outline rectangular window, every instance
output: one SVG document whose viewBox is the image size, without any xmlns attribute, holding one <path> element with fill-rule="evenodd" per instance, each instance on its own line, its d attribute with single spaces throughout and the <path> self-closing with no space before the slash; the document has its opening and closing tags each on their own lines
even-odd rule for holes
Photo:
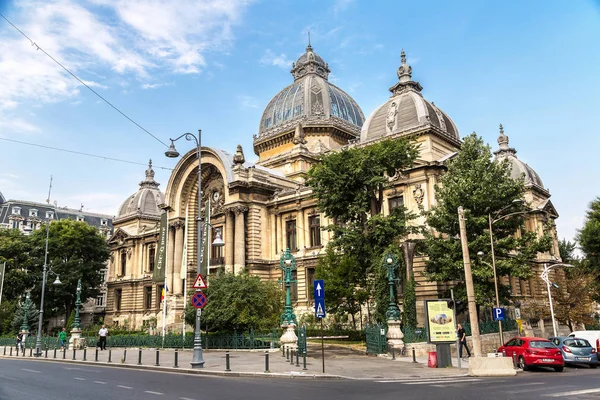
<svg viewBox="0 0 600 400">
<path fill-rule="evenodd" d="M 404 200 L 403 196 L 396 196 L 398 197 L 389 198 L 388 200 L 389 204 L 389 208 L 390 212 L 395 209 L 404 206 Z"/>
<path fill-rule="evenodd" d="M 107 220 L 105 219 L 101 219 L 101 226 L 106 226 L 107 224 Z"/>
<path fill-rule="evenodd" d="M 116 289 L 115 292 L 115 309 L 116 311 L 120 311 L 121 309 L 122 293 L 122 289 Z"/>
<path fill-rule="evenodd" d="M 12 223 L 12 228 L 14 229 L 18 229 L 19 227 L 19 221 L 15 220 L 13 220 Z"/>
<path fill-rule="evenodd" d="M 30 217 L 37 217 L 38 215 L 38 210 L 34 209 L 30 209 L 29 214 Z"/>
<path fill-rule="evenodd" d="M 156 251 L 154 247 L 151 247 L 149 250 L 148 254 L 149 260 L 149 272 L 153 272 L 155 267 L 155 265 Z"/>
<path fill-rule="evenodd" d="M 286 221 L 286 239 L 287 247 L 288 247 L 290 251 L 296 251 L 297 249 L 296 232 L 296 220 L 290 220 Z"/>
<path fill-rule="evenodd" d="M 307 292 L 308 293 L 306 297 L 311 300 L 315 299 L 314 298 L 314 287 L 315 273 L 315 269 L 313 268 L 307 268 L 306 271 Z"/>
<path fill-rule="evenodd" d="M 100 307 L 104 306 L 104 295 L 98 295 L 96 299 L 96 306 Z"/>
<path fill-rule="evenodd" d="M 152 307 L 152 286 L 145 286 L 144 289 L 144 305 L 145 309 L 151 309 Z"/>
<path fill-rule="evenodd" d="M 320 219 L 320 215 L 314 215 L 309 217 L 310 239 L 310 247 L 321 246 L 321 238 Z"/>
<path fill-rule="evenodd" d="M 46 219 L 53 219 L 54 217 L 54 213 L 51 211 L 46 211 Z"/>
<path fill-rule="evenodd" d="M 82 216 L 77 216 L 76 220 L 80 222 L 84 222 L 84 217 Z"/>
<path fill-rule="evenodd" d="M 120 275 L 123 276 L 126 274 L 126 266 L 127 254 L 124 250 L 121 254 Z"/>
<path fill-rule="evenodd" d="M 12 210 L 12 214 L 15 215 L 20 215 L 21 211 L 21 208 L 19 207 L 13 207 Z"/>
</svg>

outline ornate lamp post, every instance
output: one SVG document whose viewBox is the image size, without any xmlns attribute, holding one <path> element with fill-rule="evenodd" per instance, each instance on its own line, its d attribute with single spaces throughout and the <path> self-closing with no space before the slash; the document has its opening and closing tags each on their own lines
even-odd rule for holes
<svg viewBox="0 0 600 400">
<path fill-rule="evenodd" d="M 20 330 L 23 334 L 23 342 L 24 344 L 26 338 L 29 333 L 29 313 L 31 306 L 32 303 L 30 297 L 30 292 L 28 291 L 26 295 L 26 298 L 22 308 L 23 310 L 23 318 L 22 323 L 20 327 Z"/>
<path fill-rule="evenodd" d="M 71 337 L 69 341 L 69 347 L 70 349 L 82 347 L 81 336 L 81 323 L 79 311 L 81 304 L 81 292 L 82 290 L 81 279 L 79 279 L 77 285 L 76 293 L 75 312 L 75 317 L 73 322 L 71 326 Z"/>
<path fill-rule="evenodd" d="M 280 318 L 280 326 L 285 329 L 280 341 L 282 347 L 288 346 L 286 347 L 296 348 L 298 339 L 295 332 L 295 328 L 297 325 L 297 318 L 294 313 L 291 301 L 291 284 L 298 281 L 292 279 L 292 272 L 297 269 L 296 265 L 296 261 L 293 255 L 292 256 L 288 247 L 280 258 L 280 267 L 284 274 L 283 282 L 285 286 L 286 294 L 286 299 L 285 308 Z"/>
<path fill-rule="evenodd" d="M 398 265 L 398 260 L 396 255 L 392 253 L 387 253 L 384 258 L 384 266 L 386 266 L 388 270 L 389 301 L 386 317 L 388 326 L 388 330 L 386 336 L 388 340 L 388 344 L 395 348 L 403 345 L 403 334 L 400 327 L 400 321 L 401 313 L 397 305 L 395 289 L 395 271 Z"/>
</svg>

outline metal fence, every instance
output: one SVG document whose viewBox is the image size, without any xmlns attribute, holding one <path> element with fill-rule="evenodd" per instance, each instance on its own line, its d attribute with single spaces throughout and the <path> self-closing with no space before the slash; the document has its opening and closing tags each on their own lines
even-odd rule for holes
<svg viewBox="0 0 600 400">
<path fill-rule="evenodd" d="M 204 334 L 201 336 L 202 340 L 202 344 L 205 349 L 264 349 L 275 348 L 279 346 L 279 336 L 276 330 L 268 333 L 255 333 L 252 329 L 247 333 L 238 333 L 235 331 L 230 334 Z M 193 348 L 193 344 L 194 338 L 193 334 L 187 334 L 185 338 L 181 335 L 171 334 L 163 335 L 148 335 L 135 334 L 131 335 L 112 335 L 107 337 L 107 347 L 116 347 L 183 348 Z M 42 339 L 42 348 L 52 348 L 59 347 L 59 342 L 57 337 L 50 337 L 44 336 Z M 96 347 L 98 340 L 98 336 L 83 336 L 87 347 Z M 0 338 L 0 346 L 16 346 L 16 338 L 9 337 Z M 36 342 L 36 337 L 32 335 L 26 337 L 24 345 L 27 348 L 35 348 Z"/>
<path fill-rule="evenodd" d="M 388 350 L 386 334 L 387 330 L 387 326 L 383 324 L 376 324 L 374 325 L 367 325 L 365 329 L 366 346 L 368 354 L 385 354 Z"/>
</svg>

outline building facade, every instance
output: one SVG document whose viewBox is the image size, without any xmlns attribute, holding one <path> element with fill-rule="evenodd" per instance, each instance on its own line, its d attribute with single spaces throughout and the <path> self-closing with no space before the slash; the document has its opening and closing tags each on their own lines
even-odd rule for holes
<svg viewBox="0 0 600 400">
<path fill-rule="evenodd" d="M 211 202 L 210 222 L 212 235 L 221 234 L 225 247 L 211 249 L 208 278 L 219 271 L 238 273 L 245 270 L 266 280 L 276 281 L 282 277 L 279 262 L 280 254 L 288 247 L 297 260 L 292 297 L 298 313 L 313 311 L 312 286 L 318 258 L 324 251 L 331 234 L 321 228 L 333 222 L 320 213 L 310 190 L 304 183 L 307 171 L 323 154 L 349 146 L 368 146 L 381 140 L 408 137 L 416 140 L 420 147 L 420 155 L 411 169 L 391 178 L 385 193 L 384 215 L 400 205 L 416 213 L 435 204 L 434 186 L 446 169 L 445 161 L 454 156 L 461 146 L 458 129 L 448 115 L 433 103 L 423 98 L 421 85 L 412 79 L 412 71 L 403 52 L 396 82 L 390 89 L 391 97 L 366 118 L 358 105 L 346 92 L 329 82 L 330 67 L 309 45 L 290 70 L 294 81 L 274 96 L 265 109 L 253 145 L 258 160 L 254 163 L 247 162 L 241 145 L 231 154 L 219 149 L 203 147 L 201 151 L 202 173 L 202 188 L 198 187 L 198 163 L 195 149 L 184 155 L 172 172 L 164 194 L 159 190 L 150 164 L 139 190 L 124 202 L 114 222 L 115 232 L 109 241 L 112 251 L 108 277 L 107 322 L 137 328 L 147 325 L 162 324 L 161 301 L 162 284 L 154 284 L 151 279 L 158 240 L 158 222 L 163 211 L 168 213 L 167 290 L 165 298 L 167 309 L 166 325 L 171 331 L 181 330 L 185 289 L 190 290 L 196 274 L 197 200 L 199 189 L 202 194 L 202 203 Z M 516 151 L 508 146 L 508 137 L 501 130 L 496 157 L 510 159 L 515 179 L 525 173 L 527 185 L 527 201 L 540 211 L 529 216 L 526 228 L 542 233 L 543 215 L 558 217 L 549 200 L 550 195 L 535 172 L 516 157 Z M 414 257 L 415 236 L 403 244 L 405 263 L 418 282 L 417 290 L 419 321 L 423 319 L 422 300 L 436 298 L 447 288 L 445 283 L 428 281 L 423 275 L 424 259 Z M 526 282 L 515 282 L 515 295 L 536 296 L 541 295 L 541 286 L 535 277 Z M 182 266 L 184 244 L 187 249 L 187 264 Z M 424 224 L 422 217 L 415 223 Z M 554 254 L 558 254 L 556 241 Z"/>
</svg>

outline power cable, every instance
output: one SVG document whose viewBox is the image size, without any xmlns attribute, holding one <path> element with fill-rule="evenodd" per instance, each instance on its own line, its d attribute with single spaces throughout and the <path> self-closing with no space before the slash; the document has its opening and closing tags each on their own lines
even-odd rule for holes
<svg viewBox="0 0 600 400">
<path fill-rule="evenodd" d="M 107 104 L 123 116 L 142 130 L 156 140 L 166 147 L 168 147 L 168 145 L 162 141 L 127 115 L 97 92 L 78 77 L 57 60 L 53 57 L 37 44 L 22 31 L 9 20 L 2 14 L 0 12 L 0 16 L 5 20 L 15 29 L 31 42 L 31 45 L 36 47 L 36 49 L 41 51 L 74 78 L 101 99 Z"/>
<path fill-rule="evenodd" d="M 65 149 L 43 145 L 21 141 L 5 138 L 0 137 L 0 140 L 21 144 L 42 148 L 47 149 L 81 155 L 91 157 L 98 158 L 106 160 L 127 163 L 136 165 L 147 166 L 147 164 L 133 161 L 120 159 L 112 157 L 101 156 L 83 152 Z M 165 170 L 172 170 L 172 168 L 157 166 L 152 167 Z"/>
</svg>

